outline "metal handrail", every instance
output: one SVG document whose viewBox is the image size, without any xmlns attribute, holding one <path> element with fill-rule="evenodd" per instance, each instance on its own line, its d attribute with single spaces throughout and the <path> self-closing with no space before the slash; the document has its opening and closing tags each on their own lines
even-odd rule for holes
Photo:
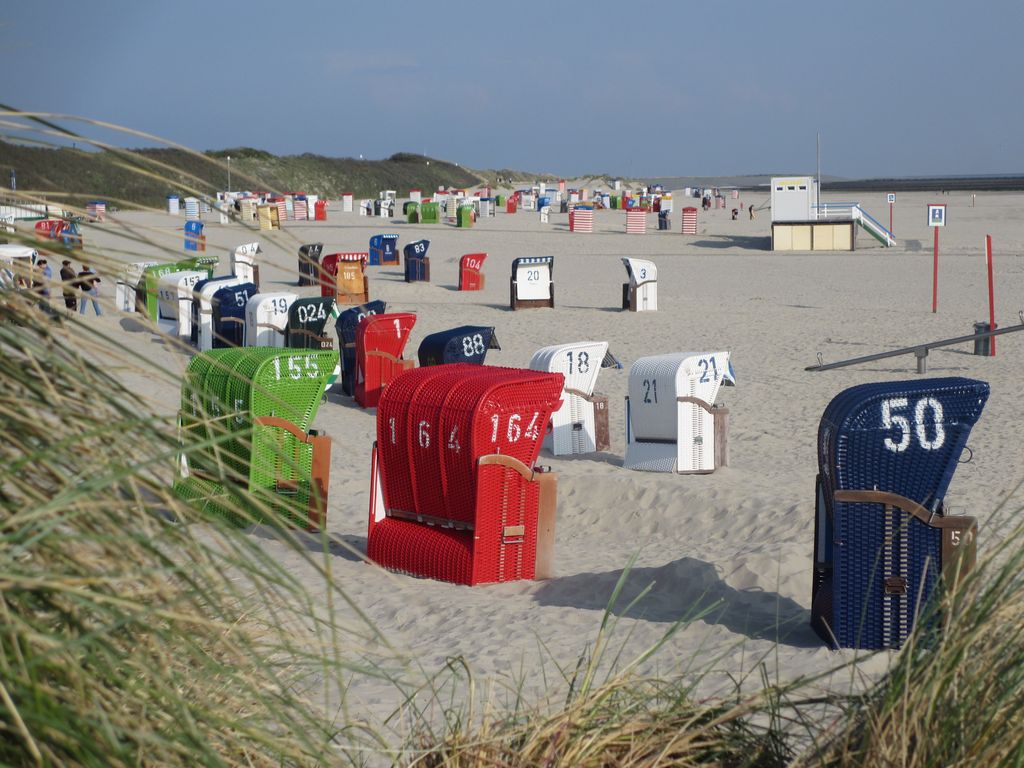
<svg viewBox="0 0 1024 768">
<path fill-rule="evenodd" d="M 992 337 L 1007 333 L 1024 330 L 1024 309 L 1018 313 L 1020 318 L 1020 324 L 969 335 L 952 338 L 854 358 L 834 363 L 824 363 L 822 354 L 817 352 L 818 365 L 806 367 L 805 371 L 824 371 L 883 359 L 913 353 L 917 359 L 917 373 L 922 374 L 927 372 L 927 356 L 930 349 Z"/>
</svg>

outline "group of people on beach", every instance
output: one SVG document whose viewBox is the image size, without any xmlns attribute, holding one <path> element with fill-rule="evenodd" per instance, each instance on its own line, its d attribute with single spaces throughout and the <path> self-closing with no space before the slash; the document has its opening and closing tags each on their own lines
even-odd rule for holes
<svg viewBox="0 0 1024 768">
<path fill-rule="evenodd" d="M 102 314 L 98 301 L 100 278 L 88 264 L 82 263 L 80 272 L 75 271 L 70 260 L 64 259 L 59 274 L 67 317 L 77 309 L 83 316 L 90 301 L 97 316 Z M 38 271 L 40 279 L 34 279 L 30 287 L 25 276 L 19 276 L 17 282 L 18 288 L 34 290 L 41 299 L 40 307 L 45 311 L 52 311 L 49 304 L 50 290 L 53 280 L 53 270 L 46 258 L 40 258 L 33 267 Z"/>
</svg>

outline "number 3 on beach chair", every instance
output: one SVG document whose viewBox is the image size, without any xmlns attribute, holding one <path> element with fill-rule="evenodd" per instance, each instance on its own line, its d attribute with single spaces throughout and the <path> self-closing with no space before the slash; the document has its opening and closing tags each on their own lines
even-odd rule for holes
<svg viewBox="0 0 1024 768">
<path fill-rule="evenodd" d="M 622 309 L 635 312 L 642 311 L 657 311 L 657 268 L 653 261 L 631 258 L 622 258 L 630 281 L 622 285 Z"/>
<path fill-rule="evenodd" d="M 626 452 L 623 467 L 645 471 L 676 472 L 682 474 L 708 473 L 728 464 L 728 410 L 714 405 L 720 385 L 736 383 L 728 351 L 704 353 L 673 353 L 637 359 L 631 368 L 626 401 Z"/>
<path fill-rule="evenodd" d="M 989 394 L 988 383 L 964 378 L 935 379 L 860 385 L 841 392 L 827 405 L 819 425 L 811 624 L 824 641 L 838 647 L 870 649 L 897 648 L 905 642 L 929 598 L 943 580 L 950 584 L 974 565 L 977 525 L 973 517 L 947 515 L 942 502 L 971 430 L 981 414 Z"/>
<path fill-rule="evenodd" d="M 594 394 L 597 376 L 602 367 L 623 367 L 608 351 L 608 343 L 586 341 L 545 347 L 537 351 L 530 360 L 529 369 L 561 373 L 564 377 L 565 384 L 562 394 L 562 405 L 551 417 L 552 430 L 543 445 L 555 455 L 584 454 L 609 450 L 608 397 Z"/>
<path fill-rule="evenodd" d="M 563 381 L 559 374 L 459 364 L 421 368 L 401 376 L 382 393 L 377 415 L 377 440 L 373 451 L 368 532 L 368 557 L 383 567 L 415 575 L 468 585 L 552 576 L 556 490 L 554 474 L 534 468 L 544 429 L 552 411 L 558 407 Z"/>
<path fill-rule="evenodd" d="M 549 256 L 523 257 L 514 259 L 512 266 L 512 275 L 510 279 L 510 301 L 512 310 L 540 307 L 554 307 L 553 257 Z"/>
</svg>

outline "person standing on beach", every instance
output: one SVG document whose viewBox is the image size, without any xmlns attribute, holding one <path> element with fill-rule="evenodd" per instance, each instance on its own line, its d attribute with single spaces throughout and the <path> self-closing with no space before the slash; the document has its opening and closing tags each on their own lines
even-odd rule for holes
<svg viewBox="0 0 1024 768">
<path fill-rule="evenodd" d="M 749 219 L 753 221 L 755 217 L 754 212 L 754 208 L 753 204 L 750 204 L 748 209 L 749 215 Z"/>
<path fill-rule="evenodd" d="M 77 299 L 75 290 L 76 286 L 76 274 L 72 267 L 70 260 L 63 260 L 60 272 L 60 277 L 63 284 L 62 291 L 66 309 L 66 313 L 68 316 L 77 309 Z"/>
<path fill-rule="evenodd" d="M 97 299 L 99 293 L 98 286 L 100 279 L 96 274 L 88 265 L 83 263 L 82 270 L 78 275 L 78 284 L 82 292 L 81 302 L 79 308 L 79 313 L 84 316 L 86 311 L 87 300 L 91 300 L 96 316 L 102 315 Z"/>
</svg>

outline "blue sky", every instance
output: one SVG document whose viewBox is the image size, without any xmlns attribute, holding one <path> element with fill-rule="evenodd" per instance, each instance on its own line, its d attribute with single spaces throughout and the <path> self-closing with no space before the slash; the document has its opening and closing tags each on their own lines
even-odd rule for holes
<svg viewBox="0 0 1024 768">
<path fill-rule="evenodd" d="M 746 2 L 518 2 L 236 2 L 61 2 L 8 0 L 0 11 L 0 102 L 24 109 L 79 115 L 141 130 L 200 150 L 249 145 L 281 154 L 311 153 L 376 159 L 401 151 L 418 152 L 481 169 L 502 167 L 560 174 L 607 173 L 630 176 L 711 175 L 815 171 L 815 134 L 821 134 L 822 173 L 849 177 L 1024 172 L 1023 4 L 1018 2 L 802 1 Z M 139 147 L 143 140 L 124 136 L 117 143 Z"/>
</svg>

